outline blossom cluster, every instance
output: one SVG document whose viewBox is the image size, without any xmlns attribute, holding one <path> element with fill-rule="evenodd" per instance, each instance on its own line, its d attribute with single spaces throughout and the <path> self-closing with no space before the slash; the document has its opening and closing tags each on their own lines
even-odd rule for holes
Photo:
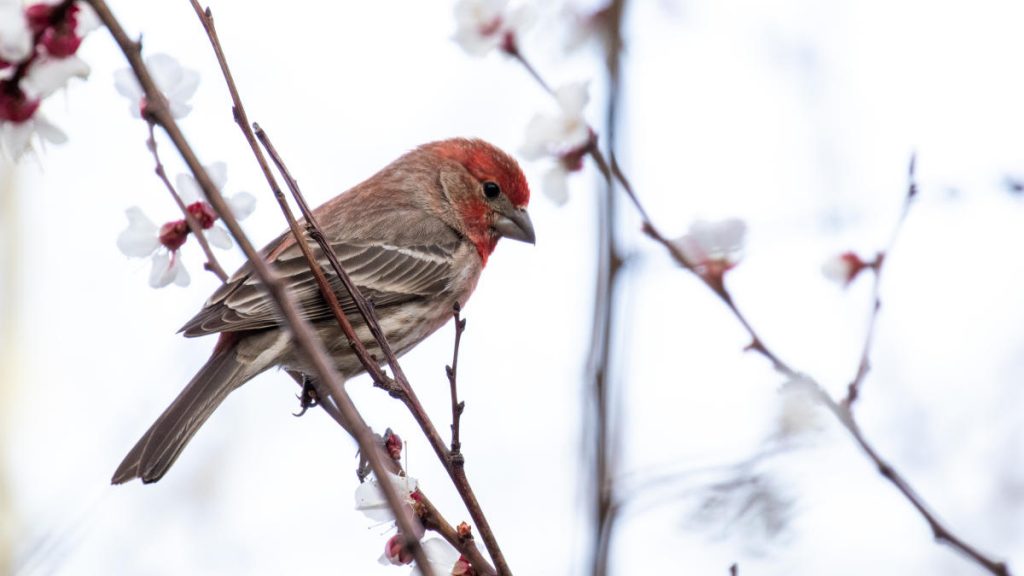
<svg viewBox="0 0 1024 576">
<path fill-rule="evenodd" d="M 65 1 L 55 4 L 42 2 L 24 6 L 20 0 L 0 0 L 0 148 L 8 158 L 17 159 L 33 147 L 33 141 L 59 143 L 66 141 L 65 134 L 46 119 L 39 109 L 43 100 L 66 85 L 71 78 L 86 78 L 90 67 L 76 54 L 84 36 L 98 25 L 98 19 L 88 6 L 81 2 Z"/>
<path fill-rule="evenodd" d="M 125 210 L 130 225 L 118 236 L 117 244 L 122 253 L 130 257 L 153 259 L 149 281 L 150 285 L 155 288 L 163 287 L 173 283 L 180 286 L 187 286 L 191 278 L 181 261 L 179 250 L 185 243 L 191 231 L 185 218 L 169 221 L 158 227 L 138 207 L 134 206 Z M 232 243 L 226 230 L 218 223 L 219 217 L 203 194 L 201 189 L 191 174 L 179 174 L 176 181 L 177 191 L 189 214 L 201 228 L 204 236 L 213 247 L 231 249 Z M 225 198 L 235 218 L 241 220 L 251 214 L 255 206 L 255 197 L 245 191 Z M 227 166 L 220 161 L 205 167 L 218 190 L 222 189 L 227 179 Z"/>
<path fill-rule="evenodd" d="M 456 576 L 472 576 L 475 572 L 469 561 L 445 540 L 435 537 L 421 540 L 421 544 L 428 562 L 435 573 Z M 390 522 L 394 520 L 391 510 L 380 487 L 381 480 L 372 476 L 358 486 L 355 493 L 356 509 L 375 522 Z M 420 502 L 421 498 L 416 479 L 406 476 L 388 474 L 384 481 L 389 482 L 404 499 L 406 505 L 410 507 L 415 517 L 420 517 L 423 511 Z M 412 555 L 405 545 L 406 539 L 404 534 L 398 532 L 390 537 L 386 542 L 379 562 L 384 565 L 407 565 L 413 561 Z M 422 539 L 424 534 L 421 526 L 419 533 L 412 536 L 418 539 Z M 413 569 L 412 575 L 420 574 L 420 570 Z"/>
</svg>

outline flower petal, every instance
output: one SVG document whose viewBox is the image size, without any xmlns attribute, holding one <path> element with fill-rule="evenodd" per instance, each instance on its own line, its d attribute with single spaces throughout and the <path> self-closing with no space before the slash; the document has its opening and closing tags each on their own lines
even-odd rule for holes
<svg viewBox="0 0 1024 576">
<path fill-rule="evenodd" d="M 381 522 L 394 520 L 394 517 L 381 489 L 379 479 L 371 477 L 357 487 L 355 493 L 356 509 L 374 521 Z M 389 473 L 386 480 L 391 482 L 400 495 L 406 498 L 417 489 L 417 482 L 414 478 L 397 476 Z"/>
<path fill-rule="evenodd" d="M 86 62 L 77 56 L 70 56 L 65 58 L 47 58 L 30 66 L 28 72 L 21 85 L 26 95 L 31 99 L 45 98 L 57 90 L 65 87 L 70 78 L 87 78 L 91 69 Z"/>
<path fill-rule="evenodd" d="M 242 191 L 226 199 L 226 200 L 233 215 L 239 220 L 244 220 L 255 210 L 256 198 L 252 194 Z"/>
<path fill-rule="evenodd" d="M 852 268 L 849 262 L 840 255 L 836 255 L 826 260 L 821 267 L 821 271 L 825 278 L 838 284 L 845 286 L 850 281 Z"/>
<path fill-rule="evenodd" d="M 161 53 L 157 53 L 151 55 L 146 58 L 145 63 L 160 91 L 166 95 L 169 89 L 173 87 L 176 83 L 180 81 L 182 70 L 181 66 L 175 58 L 167 54 Z"/>
<path fill-rule="evenodd" d="M 227 178 L 227 167 L 225 163 L 221 161 L 217 161 L 207 165 L 204 167 L 217 190 L 222 190 L 226 184 Z"/>
<path fill-rule="evenodd" d="M 26 152 L 31 148 L 31 138 L 34 128 L 34 122 L 31 120 L 21 123 L 5 122 L 0 122 L 0 146 L 5 156 L 12 160 L 17 160 Z"/>
<path fill-rule="evenodd" d="M 687 234 L 675 241 L 686 257 L 694 264 L 699 264 L 711 261 L 719 261 L 736 262 L 743 250 L 747 226 L 744 221 L 735 218 L 718 221 L 697 220 L 692 223 Z"/>
<path fill-rule="evenodd" d="M 564 168 L 560 165 L 556 165 L 544 175 L 542 186 L 543 193 L 558 206 L 564 206 L 568 200 L 568 174 Z"/>
<path fill-rule="evenodd" d="M 436 537 L 432 537 L 422 541 L 421 545 L 429 563 L 435 574 L 451 574 L 454 566 L 459 561 L 461 554 L 445 540 Z M 418 576 L 423 573 L 414 566 L 409 576 Z"/>
<path fill-rule="evenodd" d="M 527 124 L 524 142 L 520 149 L 520 154 L 528 160 L 535 160 L 544 157 L 549 153 L 551 145 L 554 139 L 554 132 L 552 128 L 557 121 L 555 117 L 543 114 L 536 114 Z"/>
<path fill-rule="evenodd" d="M 190 112 L 192 108 L 191 104 L 175 100 L 168 99 L 168 108 L 172 118 L 179 119 L 186 117 Z"/>
<path fill-rule="evenodd" d="M 566 84 L 559 87 L 555 90 L 555 97 L 563 113 L 569 116 L 580 116 L 589 100 L 588 82 L 582 81 Z"/>
<path fill-rule="evenodd" d="M 33 39 L 21 2 L 2 2 L 0 6 L 0 58 L 8 62 L 22 62 L 32 53 Z"/>
<path fill-rule="evenodd" d="M 60 128 L 53 124 L 41 113 L 37 112 L 33 119 L 35 132 L 40 138 L 43 143 L 49 142 L 55 144 L 64 144 L 67 140 L 67 136 Z"/>
<path fill-rule="evenodd" d="M 154 288 L 160 288 L 165 287 L 172 283 L 182 287 L 187 286 L 190 282 L 190 278 L 187 271 L 181 263 L 180 254 L 174 254 L 164 251 L 159 251 L 153 255 L 152 262 L 152 267 L 149 282 L 150 286 Z"/>
<path fill-rule="evenodd" d="M 161 288 L 170 284 L 174 279 L 176 275 L 176 270 L 172 270 L 171 265 L 171 261 L 169 253 L 161 251 L 153 255 L 152 260 L 152 266 L 149 281 L 150 286 L 154 288 Z"/>
<path fill-rule="evenodd" d="M 180 287 L 187 287 L 190 283 L 190 276 L 185 266 L 181 262 L 180 253 L 173 258 L 171 266 L 175 273 L 173 283 Z"/>
<path fill-rule="evenodd" d="M 114 82 L 115 88 L 119 94 L 129 99 L 130 103 L 130 113 L 137 118 L 141 117 L 140 107 L 144 93 L 136 78 L 130 68 L 123 68 L 114 72 Z"/>
<path fill-rule="evenodd" d="M 192 108 L 188 101 L 194 94 L 198 86 L 199 76 L 196 71 L 183 68 L 177 60 L 166 54 L 154 54 L 146 59 L 146 63 L 150 70 L 158 87 L 167 100 L 169 111 L 174 118 L 184 118 Z"/>
<path fill-rule="evenodd" d="M 204 200 L 205 196 L 202 192 L 195 178 L 189 173 L 180 173 L 176 176 L 175 183 L 177 191 L 183 202 L 187 205 L 200 200 Z"/>
<path fill-rule="evenodd" d="M 78 2 L 77 5 L 78 10 L 75 34 L 80 37 L 83 37 L 92 31 L 100 27 L 102 23 L 96 13 L 88 3 L 84 2 Z"/>
<path fill-rule="evenodd" d="M 126 209 L 126 214 L 129 221 L 128 227 L 118 236 L 117 245 L 121 252 L 130 257 L 146 257 L 152 254 L 159 246 L 158 230 L 154 223 L 144 214 L 140 208 L 134 206 Z"/>
<path fill-rule="evenodd" d="M 181 68 L 178 81 L 175 85 L 167 87 L 166 96 L 170 99 L 176 101 L 187 101 L 194 95 L 197 90 L 200 78 L 197 71 L 189 69 Z"/>
<path fill-rule="evenodd" d="M 216 225 L 203 232 L 205 236 L 211 245 L 217 248 L 229 250 L 233 245 L 231 238 L 225 229 L 218 225 Z"/>
</svg>

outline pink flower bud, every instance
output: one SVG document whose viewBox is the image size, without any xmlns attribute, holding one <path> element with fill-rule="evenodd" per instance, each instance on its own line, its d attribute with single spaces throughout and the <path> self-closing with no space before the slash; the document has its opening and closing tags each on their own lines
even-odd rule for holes
<svg viewBox="0 0 1024 576">
<path fill-rule="evenodd" d="M 37 3 L 26 8 L 25 13 L 30 29 L 36 35 L 52 25 L 51 20 L 53 16 L 56 6 L 44 3 Z"/>
<path fill-rule="evenodd" d="M 211 205 L 204 201 L 197 201 L 187 206 L 187 210 L 196 220 L 204 231 L 211 228 L 218 217 Z"/>
<path fill-rule="evenodd" d="M 397 461 L 401 459 L 401 454 L 404 444 L 400 436 L 394 433 L 390 429 L 385 433 L 384 442 L 385 448 L 388 454 L 392 459 Z"/>
<path fill-rule="evenodd" d="M 471 576 L 476 573 L 469 561 L 465 556 L 460 556 L 458 560 L 453 567 L 451 572 L 452 576 Z"/>
<path fill-rule="evenodd" d="M 74 55 L 83 40 L 76 32 L 80 7 L 76 4 L 72 4 L 65 9 L 55 5 L 40 3 L 28 7 L 25 12 L 31 30 L 34 34 L 39 35 L 39 41 L 49 55 L 58 58 L 63 58 Z"/>
<path fill-rule="evenodd" d="M 160 243 L 170 251 L 174 252 L 184 244 L 187 238 L 189 232 L 188 223 L 183 219 L 166 223 L 161 227 L 158 235 Z"/>
<path fill-rule="evenodd" d="M 43 33 L 40 41 L 48 54 L 57 58 L 65 58 L 75 54 L 83 39 L 74 32 L 74 26 L 69 26 L 53 27 L 49 28 Z"/>
<path fill-rule="evenodd" d="M 412 554 L 405 545 L 405 537 L 401 532 L 393 536 L 386 542 L 384 556 L 392 565 L 405 565 L 411 563 L 414 559 Z"/>
</svg>

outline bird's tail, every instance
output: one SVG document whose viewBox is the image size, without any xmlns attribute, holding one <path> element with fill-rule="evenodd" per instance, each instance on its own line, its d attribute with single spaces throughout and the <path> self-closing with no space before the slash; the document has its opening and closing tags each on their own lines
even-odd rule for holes
<svg viewBox="0 0 1024 576">
<path fill-rule="evenodd" d="M 155 482 L 162 478 L 197 431 L 231 391 L 243 384 L 262 370 L 254 372 L 238 358 L 236 342 L 232 339 L 221 339 L 211 357 L 172 403 L 134 446 L 118 467 L 112 478 L 112 484 L 120 484 L 139 477 L 145 483 Z"/>
</svg>

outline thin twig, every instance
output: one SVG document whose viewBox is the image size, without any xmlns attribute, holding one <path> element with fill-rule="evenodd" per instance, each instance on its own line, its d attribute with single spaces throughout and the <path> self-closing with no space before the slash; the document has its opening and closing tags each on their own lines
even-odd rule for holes
<svg viewBox="0 0 1024 576">
<path fill-rule="evenodd" d="M 392 370 L 395 378 L 388 378 L 377 365 L 365 366 L 376 386 L 381 387 L 404 403 L 415 419 L 451 478 L 481 536 L 499 574 L 507 575 L 512 573 L 464 471 L 464 458 L 460 452 L 458 458 L 453 457 L 411 386 L 380 326 L 371 305 L 359 291 L 341 265 L 321 230 L 315 215 L 306 203 L 297 183 L 265 132 L 257 126 L 256 135 L 286 182 L 306 220 L 308 233 L 320 245 L 332 268 L 356 304 L 362 317 Z"/>
<path fill-rule="evenodd" d="M 466 320 L 461 318 L 461 307 L 457 302 L 453 307 L 453 312 L 455 328 L 453 359 L 451 365 L 446 367 L 446 374 L 450 384 L 452 416 L 450 453 L 453 458 L 461 458 L 460 423 L 462 414 L 465 408 L 465 402 L 458 401 L 457 380 L 457 373 L 459 352 L 462 334 L 466 327 Z"/>
<path fill-rule="evenodd" d="M 872 445 L 866 439 L 848 407 L 838 403 L 819 386 L 815 386 L 821 402 L 827 406 L 853 438 L 861 449 L 875 465 L 881 475 L 898 489 L 926 521 L 936 541 L 951 547 L 997 576 L 1011 576 L 1008 565 L 1004 562 L 994 560 L 955 534 L 943 524 L 925 501 L 899 472 L 887 461 L 880 456 Z"/>
<path fill-rule="evenodd" d="M 902 475 L 879 455 L 875 449 L 862 434 L 851 412 L 835 401 L 816 380 L 793 369 L 765 345 L 745 316 L 736 306 L 723 283 L 717 283 L 699 275 L 704 282 L 726 305 L 751 339 L 746 349 L 757 353 L 771 362 L 773 368 L 788 379 L 800 378 L 812 384 L 820 399 L 844 426 L 864 453 L 873 463 L 884 478 L 897 488 L 926 521 L 931 529 L 936 541 L 949 546 L 984 568 L 996 576 L 1011 576 L 1007 564 L 992 559 L 954 533 L 940 521 Z M 606 180 L 615 180 L 622 188 L 641 216 L 643 232 L 665 248 L 677 263 L 688 270 L 695 271 L 692 263 L 688 261 L 679 248 L 660 232 L 641 203 L 630 182 L 615 160 L 609 165 L 597 147 L 592 145 L 587 151 Z M 541 85 L 545 90 L 550 91 L 547 85 L 533 67 L 517 51 L 513 55 Z M 910 201 L 916 194 L 916 185 L 912 178 L 901 218 L 905 217 Z M 913 161 L 910 169 L 913 176 Z"/>
<path fill-rule="evenodd" d="M 476 574 L 495 574 L 494 570 L 483 556 L 471 533 L 460 533 L 458 529 L 447 522 L 430 500 L 420 492 L 416 504 L 422 504 L 425 508 L 420 518 L 426 528 L 434 531 L 455 548 L 468 559 Z"/>
<path fill-rule="evenodd" d="M 916 171 L 916 154 L 912 154 L 909 164 L 907 189 L 899 216 L 886 246 L 867 266 L 873 270 L 872 302 L 861 355 L 855 375 L 847 388 L 847 395 L 840 403 L 848 409 L 852 409 L 853 405 L 859 397 L 863 383 L 870 369 L 870 353 L 874 338 L 879 312 L 881 308 L 880 287 L 883 268 L 888 256 L 895 244 L 899 234 L 908 215 L 912 203 L 917 194 Z"/>
<path fill-rule="evenodd" d="M 209 244 L 200 224 L 189 210 L 178 192 L 170 181 L 160 158 L 154 132 L 154 123 L 147 120 L 149 135 L 147 146 L 150 150 L 155 162 L 155 173 L 164 184 L 167 189 L 184 216 L 189 228 L 199 244 L 207 259 L 204 265 L 205 269 L 215 274 L 223 284 L 229 278 L 219 263 Z"/>
<path fill-rule="evenodd" d="M 299 351 L 305 354 L 336 403 L 343 418 L 353 426 L 356 440 L 378 477 L 384 478 L 387 471 L 381 449 L 375 442 L 373 434 L 353 404 L 322 343 L 316 336 L 308 322 L 302 318 L 294 297 L 251 243 L 175 121 L 142 58 L 140 44 L 131 40 L 112 13 L 104 0 L 86 0 L 110 32 L 127 59 L 147 98 L 147 114 L 164 130 L 192 172 L 205 195 L 249 260 L 255 273 L 277 307 Z M 403 533 L 410 535 L 415 533 L 415 520 L 392 484 L 384 480 L 380 487 Z M 425 573 L 431 572 L 418 541 L 407 537 L 406 542 L 418 561 L 425 560 L 420 569 Z"/>
</svg>

